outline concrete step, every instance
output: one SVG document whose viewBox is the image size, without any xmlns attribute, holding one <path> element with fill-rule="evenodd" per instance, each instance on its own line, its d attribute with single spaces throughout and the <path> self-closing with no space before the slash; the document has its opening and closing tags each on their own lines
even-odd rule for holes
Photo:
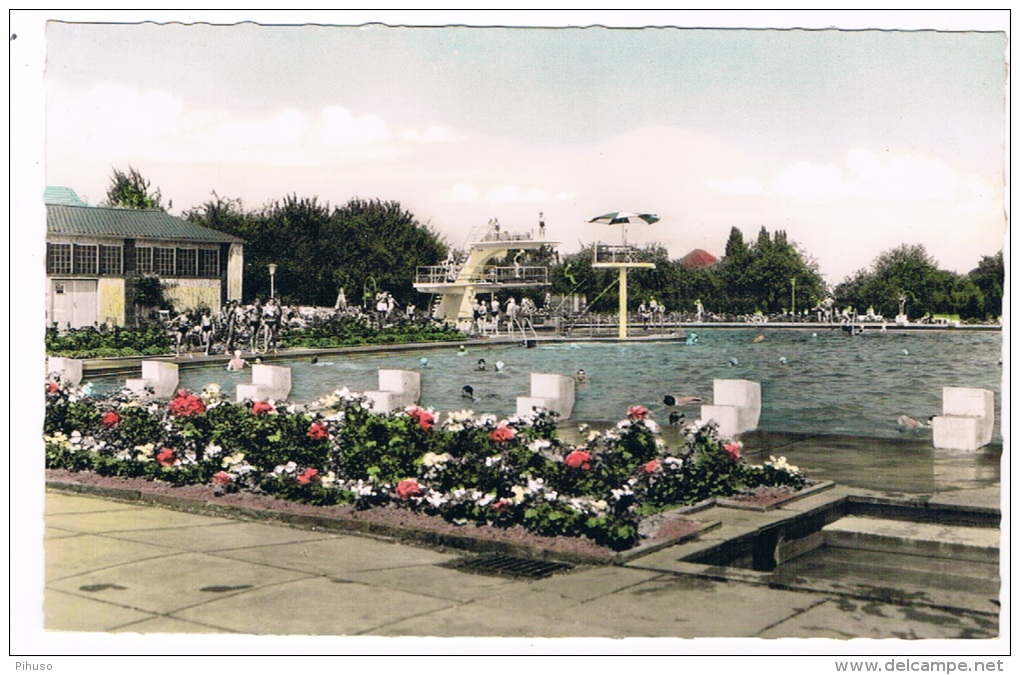
<svg viewBox="0 0 1020 675">
<path fill-rule="evenodd" d="M 824 544 L 829 547 L 875 551 L 935 558 L 997 564 L 999 560 L 999 529 L 924 523 L 857 516 L 846 516 L 822 528 Z"/>
</svg>

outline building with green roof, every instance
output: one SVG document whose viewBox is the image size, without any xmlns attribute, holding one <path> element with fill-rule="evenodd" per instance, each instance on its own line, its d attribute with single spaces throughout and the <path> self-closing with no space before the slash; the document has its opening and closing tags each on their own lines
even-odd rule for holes
<svg viewBox="0 0 1020 675">
<path fill-rule="evenodd" d="M 46 313 L 48 324 L 73 328 L 101 324 L 132 327 L 139 319 L 138 313 L 154 309 L 137 307 L 135 301 L 136 280 L 145 275 L 156 275 L 164 285 L 166 295 L 177 310 L 207 307 L 216 313 L 227 300 L 241 299 L 244 242 L 237 237 L 191 223 L 160 210 L 143 210 L 88 206 L 70 188 L 48 187 L 45 194 L 47 214 L 46 259 L 47 283 Z"/>
</svg>

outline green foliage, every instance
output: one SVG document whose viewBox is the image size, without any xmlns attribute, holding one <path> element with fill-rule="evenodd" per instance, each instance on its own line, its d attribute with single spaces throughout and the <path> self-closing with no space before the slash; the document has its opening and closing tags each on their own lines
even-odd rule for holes
<svg viewBox="0 0 1020 675">
<path fill-rule="evenodd" d="M 354 301 L 368 287 L 389 291 L 400 304 L 419 301 L 418 293 L 412 287 L 417 266 L 436 264 L 446 256 L 446 246 L 435 231 L 419 222 L 396 202 L 354 198 L 343 206 L 334 208 L 313 198 L 298 198 L 295 194 L 270 203 L 258 210 L 247 210 L 240 200 L 225 199 L 214 194 L 214 199 L 185 213 L 187 220 L 245 239 L 244 287 L 246 299 L 269 296 L 270 282 L 267 266 L 272 262 L 278 265 L 275 280 L 276 291 L 287 304 L 333 306 L 340 288 Z"/>
<path fill-rule="evenodd" d="M 150 192 L 150 181 L 144 178 L 138 170 L 131 166 L 127 172 L 114 168 L 107 194 L 106 206 L 136 209 L 154 209 L 165 210 L 162 205 L 162 197 L 159 189 Z M 168 208 L 172 208 L 172 201 L 168 204 Z"/>
<path fill-rule="evenodd" d="M 45 348 L 48 355 L 75 358 L 87 358 L 165 354 L 173 351 L 173 341 L 160 323 L 148 323 L 136 329 L 117 327 L 87 327 L 60 332 L 51 327 L 45 332 Z"/>
</svg>

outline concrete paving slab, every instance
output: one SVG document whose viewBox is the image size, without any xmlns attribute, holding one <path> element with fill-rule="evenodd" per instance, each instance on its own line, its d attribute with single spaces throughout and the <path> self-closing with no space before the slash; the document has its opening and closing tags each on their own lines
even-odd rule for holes
<svg viewBox="0 0 1020 675">
<path fill-rule="evenodd" d="M 423 566 L 403 567 L 392 569 L 343 573 L 342 579 L 368 585 L 405 591 L 440 599 L 468 602 L 497 594 L 514 583 L 510 579 L 466 573 L 433 565 Z"/>
<path fill-rule="evenodd" d="M 62 579 L 138 561 L 156 559 L 168 555 L 168 548 L 159 546 L 127 542 L 96 535 L 80 533 L 76 536 L 59 538 L 47 542 L 45 556 L 46 578 L 48 582 L 58 581 Z"/>
<path fill-rule="evenodd" d="M 213 634 L 234 633 L 231 631 L 210 625 L 164 616 L 156 617 L 130 623 L 111 630 L 108 632 L 122 634 Z"/>
<path fill-rule="evenodd" d="M 929 499 L 929 504 L 937 506 L 963 506 L 994 509 L 1001 509 L 1002 505 L 1001 487 L 996 485 L 991 487 L 985 487 L 973 489 L 938 492 Z"/>
<path fill-rule="evenodd" d="M 389 569 L 438 564 L 454 559 L 456 555 L 363 537 L 351 536 L 339 536 L 332 538 L 297 543 L 254 547 L 218 552 L 220 557 L 260 564 L 278 566 L 318 575 L 340 576 L 351 572 Z"/>
<path fill-rule="evenodd" d="M 264 635 L 375 635 L 385 625 L 408 618 L 423 615 L 456 605 L 454 601 L 442 600 L 402 591 L 314 577 L 283 585 L 273 585 L 176 612 L 174 617 L 213 625 L 241 633 Z"/>
<path fill-rule="evenodd" d="M 44 528 L 43 537 L 44 541 L 62 538 L 84 536 L 84 533 L 80 532 L 46 526 Z"/>
<path fill-rule="evenodd" d="M 999 558 L 999 533 L 998 529 L 925 523 L 857 516 L 847 516 L 827 525 L 823 529 L 826 545 L 845 548 L 886 551 L 990 563 L 996 563 Z"/>
<path fill-rule="evenodd" d="M 66 578 L 46 585 L 50 588 L 85 597 L 91 595 L 106 601 L 154 613 L 164 614 L 205 603 L 230 595 L 243 594 L 252 590 L 296 580 L 308 576 L 301 572 L 237 561 L 200 553 L 181 553 L 138 562 L 124 564 Z"/>
<path fill-rule="evenodd" d="M 837 639 L 865 638 L 884 639 L 889 638 L 910 639 L 990 639 L 998 636 L 998 622 L 992 617 L 927 608 L 922 608 L 858 601 L 847 597 L 825 601 L 768 628 L 758 636 L 764 638 L 810 637 Z"/>
<path fill-rule="evenodd" d="M 181 550 L 210 552 L 269 545 L 335 539 L 341 535 L 256 523 L 230 521 L 223 524 L 216 524 L 210 527 L 200 526 L 119 532 L 107 535 L 120 539 L 162 545 L 172 544 L 174 548 Z"/>
<path fill-rule="evenodd" d="M 95 533 L 112 532 L 121 532 L 133 530 L 151 530 L 159 528 L 172 528 L 192 526 L 210 526 L 235 522 L 229 519 L 193 514 L 155 507 L 140 509 L 131 509 L 77 513 L 66 513 L 47 517 L 47 523 L 55 527 L 70 530 Z"/>
<path fill-rule="evenodd" d="M 82 596 L 49 589 L 45 594 L 44 611 L 44 629 L 56 631 L 97 632 L 109 631 L 123 625 L 153 618 L 151 613 Z"/>
<path fill-rule="evenodd" d="M 144 509 L 145 507 L 133 504 L 123 503 L 94 497 L 73 495 L 52 491 L 47 491 L 44 502 L 44 515 L 51 516 L 72 513 L 81 513 L 137 510 Z"/>
<path fill-rule="evenodd" d="M 532 638 L 557 638 L 622 637 L 614 627 L 600 626 L 584 620 L 566 620 L 525 612 L 493 607 L 483 610 L 474 606 L 458 606 L 380 626 L 375 634 L 380 636 L 403 637 Z"/>
<path fill-rule="evenodd" d="M 638 585 L 567 608 L 556 614 L 555 618 L 570 621 L 583 620 L 587 617 L 610 618 L 622 635 L 668 636 L 682 638 L 707 637 L 755 637 L 770 627 L 821 602 L 823 598 L 810 594 L 775 590 L 764 587 L 724 583 L 699 578 L 664 575 Z"/>
</svg>

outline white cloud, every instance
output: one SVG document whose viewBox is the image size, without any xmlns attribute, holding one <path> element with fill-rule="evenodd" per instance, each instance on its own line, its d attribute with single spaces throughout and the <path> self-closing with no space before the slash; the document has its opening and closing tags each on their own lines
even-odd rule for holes
<svg viewBox="0 0 1020 675">
<path fill-rule="evenodd" d="M 448 127 L 442 126 L 431 126 L 423 131 L 419 131 L 414 129 L 404 129 L 399 135 L 400 139 L 407 142 L 418 143 L 444 143 L 460 141 L 465 138 L 456 134 L 453 130 Z"/>
<path fill-rule="evenodd" d="M 705 180 L 704 184 L 728 195 L 751 195 L 760 194 L 765 191 L 765 187 L 758 179 L 748 176 L 738 176 L 727 179 Z"/>
<path fill-rule="evenodd" d="M 329 145 L 336 146 L 364 146 L 389 140 L 391 135 L 384 120 L 377 115 L 366 115 L 357 117 L 344 107 L 336 106 L 329 106 L 320 112 L 319 133 L 323 141 Z"/>
</svg>

